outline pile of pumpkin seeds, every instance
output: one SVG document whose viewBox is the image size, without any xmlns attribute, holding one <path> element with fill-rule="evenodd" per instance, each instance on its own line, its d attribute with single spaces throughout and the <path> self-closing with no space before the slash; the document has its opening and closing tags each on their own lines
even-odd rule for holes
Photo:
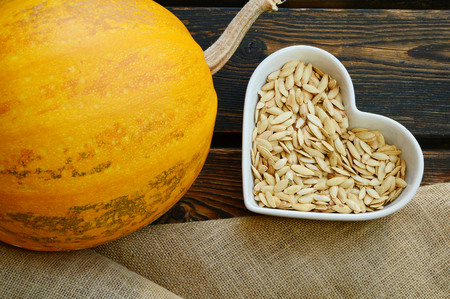
<svg viewBox="0 0 450 299">
<path fill-rule="evenodd" d="M 407 185 L 405 181 L 406 165 L 404 160 L 399 157 L 402 152 L 393 145 L 386 144 L 384 137 L 379 131 L 362 128 L 348 129 L 348 122 L 338 84 L 331 76 L 322 72 L 314 66 L 298 60 L 288 61 L 280 70 L 271 73 L 267 78 L 266 83 L 258 92 L 259 98 L 255 111 L 255 126 L 252 137 L 251 166 L 254 179 L 254 197 L 259 206 L 268 208 L 293 209 L 301 211 L 351 213 L 369 212 L 380 209 L 398 197 Z"/>
</svg>

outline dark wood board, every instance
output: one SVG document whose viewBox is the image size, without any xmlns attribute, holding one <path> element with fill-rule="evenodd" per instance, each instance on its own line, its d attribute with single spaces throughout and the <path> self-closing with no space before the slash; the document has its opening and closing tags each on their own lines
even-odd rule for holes
<svg viewBox="0 0 450 299">
<path fill-rule="evenodd" d="M 411 0 L 407 1 L 403 0 L 314 0 L 288 0 L 279 7 L 286 8 L 330 8 L 353 9 L 450 9 L 450 3 L 446 0 Z M 243 7 L 249 0 L 226 0 L 221 1 L 195 0 L 157 0 L 155 1 L 164 6 L 201 7 Z"/>
<path fill-rule="evenodd" d="M 243 198 L 242 188 L 241 159 L 242 151 L 238 149 L 211 149 L 206 162 L 199 176 L 193 185 L 185 195 L 172 209 L 157 220 L 154 224 L 171 223 L 217 219 L 221 219 L 242 216 L 257 215 L 245 209 Z M 424 152 L 425 167 L 422 185 L 450 182 L 450 150 L 428 150 Z"/>
<path fill-rule="evenodd" d="M 375 10 L 293 9 L 281 9 L 277 12 L 265 13 L 256 21 L 231 59 L 213 78 L 219 101 L 219 106 L 216 127 L 216 135 L 222 140 L 225 133 L 230 135 L 230 142 L 216 146 L 239 147 L 245 91 L 247 83 L 256 66 L 268 55 L 281 48 L 299 44 L 316 46 L 328 51 L 341 60 L 348 70 L 354 82 L 357 104 L 360 110 L 384 115 L 399 121 L 412 132 L 424 147 L 433 142 L 446 148 L 450 145 L 450 94 L 448 90 L 450 83 L 450 11 Z M 172 12 L 183 21 L 197 42 L 204 50 L 216 40 L 240 9 L 234 8 L 170 8 Z"/>
<path fill-rule="evenodd" d="M 330 52 L 342 61 L 348 70 L 354 82 L 357 106 L 360 110 L 384 115 L 400 122 L 415 135 L 423 149 L 425 161 L 425 170 L 422 185 L 450 182 L 450 94 L 447 89 L 450 85 L 450 12 L 443 7 L 438 10 L 413 10 L 415 5 L 432 5 L 440 1 L 406 1 L 404 5 L 410 5 L 408 10 L 372 9 L 388 1 L 360 1 L 364 9 L 317 9 L 292 9 L 282 8 L 277 12 L 265 13 L 256 21 L 231 59 L 213 78 L 218 97 L 219 106 L 212 146 L 207 160 L 199 176 L 187 193 L 171 210 L 157 220 L 155 224 L 220 219 L 241 216 L 254 215 L 245 208 L 242 195 L 241 156 L 242 117 L 246 85 L 253 71 L 262 60 L 275 51 L 284 47 L 301 44 L 319 47 Z M 186 26 L 200 46 L 205 49 L 215 41 L 238 12 L 239 8 L 170 7 L 170 9 Z M 318 4 L 332 3 L 342 5 L 353 3 L 357 1 L 317 1 Z M 227 6 L 219 1 L 213 6 Z M 391 1 L 393 5 L 401 2 Z"/>
</svg>

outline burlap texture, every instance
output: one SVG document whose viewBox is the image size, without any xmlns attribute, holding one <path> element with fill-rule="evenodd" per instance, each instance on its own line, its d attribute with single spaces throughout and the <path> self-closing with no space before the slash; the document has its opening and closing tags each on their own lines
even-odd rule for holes
<svg viewBox="0 0 450 299">
<path fill-rule="evenodd" d="M 405 208 L 390 216 L 380 219 L 363 222 L 329 222 L 257 216 L 178 224 L 150 225 L 122 239 L 88 250 L 73 253 L 47 254 L 29 252 L 2 245 L 0 252 L 3 258 L 0 262 L 0 292 L 7 295 L 0 298 L 105 298 L 173 298 L 176 294 L 183 298 L 395 298 L 450 298 L 450 222 L 448 217 L 450 204 L 450 183 L 420 187 L 416 196 Z M 35 296 L 12 296 L 15 290 L 23 292 L 25 288 L 30 295 L 36 290 Z"/>
<path fill-rule="evenodd" d="M 125 298 L 175 299 L 180 297 L 159 286 L 145 278 L 129 270 L 92 250 L 86 250 L 74 252 L 58 253 L 36 252 L 20 249 L 0 242 L 0 299 L 16 298 L 25 299 L 55 298 L 75 299 L 96 298 L 100 299 Z"/>
</svg>

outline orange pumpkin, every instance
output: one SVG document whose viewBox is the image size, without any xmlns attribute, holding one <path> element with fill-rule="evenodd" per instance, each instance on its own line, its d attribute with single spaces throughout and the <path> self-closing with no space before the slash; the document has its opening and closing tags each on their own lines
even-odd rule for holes
<svg viewBox="0 0 450 299">
<path fill-rule="evenodd" d="M 174 205 L 190 187 L 201 170 L 209 150 L 217 108 L 217 97 L 213 86 L 211 72 L 201 48 L 193 39 L 181 21 L 164 8 L 149 0 L 46 1 L 42 0 L 12 0 L 0 2 L 0 240 L 27 249 L 46 251 L 74 250 L 91 247 L 116 239 L 152 222 Z"/>
</svg>

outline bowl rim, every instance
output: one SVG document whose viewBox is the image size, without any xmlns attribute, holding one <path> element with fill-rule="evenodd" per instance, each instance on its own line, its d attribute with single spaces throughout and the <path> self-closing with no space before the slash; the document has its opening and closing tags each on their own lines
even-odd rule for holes
<svg viewBox="0 0 450 299">
<path fill-rule="evenodd" d="M 419 187 L 423 176 L 424 168 L 424 160 L 422 151 L 417 141 L 410 131 L 406 129 L 403 125 L 392 119 L 381 115 L 361 111 L 357 109 L 353 83 L 351 78 L 345 66 L 332 54 L 320 48 L 304 45 L 293 45 L 276 51 L 265 58 L 256 68 L 252 74 L 248 83 L 246 90 L 243 114 L 242 141 L 242 182 L 244 201 L 246 208 L 255 213 L 273 216 L 295 218 L 320 220 L 351 221 L 371 220 L 387 216 L 399 210 L 409 203 L 416 193 Z M 361 116 L 369 116 L 377 119 L 391 126 L 397 127 L 407 138 L 411 143 L 419 158 L 417 162 L 417 167 L 414 171 L 414 180 L 412 185 L 408 184 L 408 186 L 402 193 L 408 190 L 406 195 L 400 200 L 397 199 L 387 205 L 383 209 L 371 212 L 353 214 L 306 212 L 291 210 L 274 209 L 259 207 L 256 203 L 252 192 L 254 184 L 250 164 L 250 150 L 252 145 L 251 136 L 254 126 L 254 105 L 249 104 L 251 101 L 250 96 L 254 98 L 257 94 L 253 94 L 255 81 L 256 76 L 274 60 L 292 51 L 313 51 L 322 55 L 333 61 L 340 68 L 342 73 L 349 82 L 349 100 L 350 106 L 346 105 L 345 110 Z M 284 62 L 289 61 L 289 55 L 286 55 Z M 264 72 L 269 73 L 270 69 Z"/>
</svg>

